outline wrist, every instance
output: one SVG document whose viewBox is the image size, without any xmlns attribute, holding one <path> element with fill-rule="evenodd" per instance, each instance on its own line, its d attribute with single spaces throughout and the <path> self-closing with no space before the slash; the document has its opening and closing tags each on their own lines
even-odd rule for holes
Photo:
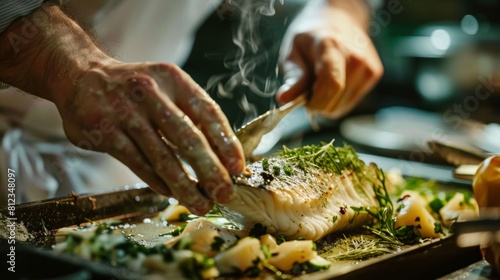
<svg viewBox="0 0 500 280">
<path fill-rule="evenodd" d="M 370 18 L 369 9 L 365 1 L 361 0 L 351 0 L 347 1 L 343 0 L 328 0 L 328 5 L 330 10 L 334 13 L 338 11 L 342 12 L 348 15 L 352 18 L 354 22 L 356 22 L 365 30 L 367 29 L 369 24 Z"/>
</svg>

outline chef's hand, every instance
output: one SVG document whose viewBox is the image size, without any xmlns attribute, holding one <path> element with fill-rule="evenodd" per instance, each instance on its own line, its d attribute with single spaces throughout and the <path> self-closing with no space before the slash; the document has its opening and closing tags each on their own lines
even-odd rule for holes
<svg viewBox="0 0 500 280">
<path fill-rule="evenodd" d="M 295 21 L 287 32 L 282 50 L 283 57 L 284 85 L 278 90 L 277 101 L 284 104 L 307 92 L 311 95 L 307 108 L 322 116 L 332 118 L 337 118 L 347 113 L 371 90 L 381 77 L 383 73 L 383 67 L 377 52 L 367 33 L 367 27 L 369 18 L 366 6 L 358 1 L 334 1 L 313 1 Z"/>
<path fill-rule="evenodd" d="M 163 195 L 172 196 L 196 213 L 202 213 L 211 209 L 213 200 L 222 203 L 229 200 L 233 192 L 231 179 L 229 173 L 236 174 L 241 173 L 245 165 L 241 147 L 220 107 L 184 72 L 174 65 L 146 63 L 128 64 L 115 61 L 86 71 L 77 82 L 75 89 L 58 107 L 63 120 L 64 129 L 71 142 L 80 147 L 108 153 L 125 164 L 152 188 Z M 185 171 L 177 155 L 190 165 L 196 174 L 197 181 Z M 164 136 L 169 145 L 162 141 L 159 132 Z"/>
<path fill-rule="evenodd" d="M 81 148 L 109 153 L 124 163 L 156 191 L 167 196 L 172 195 L 196 214 L 203 214 L 211 209 L 213 201 L 221 203 L 228 201 L 234 193 L 229 173 L 242 173 L 245 164 L 242 149 L 219 106 L 185 73 L 175 65 L 156 63 L 123 63 L 110 58 L 100 50 L 89 36 L 54 4 L 46 3 L 42 7 L 27 16 L 12 23 L 7 30 L 0 35 L 0 80 L 55 103 L 62 117 L 65 131 L 70 141 Z M 8 39 L 14 35 L 23 36 L 26 30 L 35 30 L 23 41 L 13 44 Z M 179 157 L 190 165 L 196 175 L 197 181 L 184 170 Z M 161 138 L 160 134 L 164 135 L 167 145 Z"/>
</svg>

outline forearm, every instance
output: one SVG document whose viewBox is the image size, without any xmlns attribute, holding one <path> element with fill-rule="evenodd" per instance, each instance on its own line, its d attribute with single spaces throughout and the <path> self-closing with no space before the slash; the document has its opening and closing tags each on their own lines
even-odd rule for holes
<svg viewBox="0 0 500 280">
<path fill-rule="evenodd" d="M 343 11 L 349 14 L 358 21 L 361 26 L 367 29 L 370 18 L 368 6 L 366 5 L 365 1 L 361 0 L 328 0 L 328 6 L 332 11 L 338 10 Z"/>
<path fill-rule="evenodd" d="M 64 103 L 65 97 L 70 94 L 75 82 L 83 72 L 109 59 L 98 47 L 92 39 L 73 21 L 62 12 L 56 4 L 45 4 L 30 14 L 13 22 L 0 36 L 0 80 L 27 92 L 60 104 Z"/>
<path fill-rule="evenodd" d="M 367 30 L 370 18 L 368 6 L 366 4 L 364 0 L 310 0 L 303 10 L 294 21 L 290 31 L 293 33 L 299 33 L 305 30 L 309 30 L 318 26 L 323 26 L 325 19 L 332 20 L 336 22 L 342 22 L 346 16 L 349 17 L 349 21 L 357 24 L 364 30 Z"/>
</svg>

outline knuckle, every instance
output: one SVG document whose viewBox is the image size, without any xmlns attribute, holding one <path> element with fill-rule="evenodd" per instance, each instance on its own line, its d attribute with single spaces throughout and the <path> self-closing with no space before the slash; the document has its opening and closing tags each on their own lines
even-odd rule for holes
<svg viewBox="0 0 500 280">
<path fill-rule="evenodd" d="M 161 77 L 178 76 L 182 71 L 180 67 L 174 64 L 170 63 L 158 63 L 153 65 L 151 70 L 155 73 Z"/>
<path fill-rule="evenodd" d="M 309 32 L 301 32 L 297 34 L 296 34 L 293 39 L 293 44 L 301 44 L 311 42 L 313 39 L 313 37 L 311 33 Z"/>
<path fill-rule="evenodd" d="M 148 133 L 149 132 L 149 128 L 140 121 L 134 118 L 129 118 L 128 120 L 124 122 L 124 128 L 130 133 L 134 135 L 143 135 Z"/>
<path fill-rule="evenodd" d="M 384 72 L 384 68 L 381 63 L 378 63 L 377 65 L 371 68 L 370 67 L 371 73 L 371 74 L 374 78 L 378 80 L 383 76 Z"/>
<path fill-rule="evenodd" d="M 105 142 L 104 140 L 102 146 L 103 151 L 104 151 L 123 162 L 126 162 L 129 167 L 133 170 L 137 170 L 141 168 L 145 169 L 149 169 L 149 166 L 144 166 L 144 162 L 142 157 L 136 153 L 135 147 L 130 144 L 129 140 L 126 136 L 112 133 Z"/>
<path fill-rule="evenodd" d="M 323 53 L 327 50 L 332 49 L 337 49 L 341 50 L 342 48 L 340 43 L 335 38 L 331 37 L 323 37 L 318 40 L 317 41 L 317 49 L 318 51 Z"/>
<path fill-rule="evenodd" d="M 345 89 L 345 82 L 340 79 L 334 74 L 332 75 L 325 75 L 323 82 L 325 84 L 322 86 L 317 88 L 317 91 L 319 95 L 327 97 L 332 96 L 339 92 L 343 92 Z"/>
<path fill-rule="evenodd" d="M 136 86 L 151 87 L 155 82 L 154 78 L 148 75 L 144 74 L 136 74 L 128 78 L 129 85 Z"/>
<path fill-rule="evenodd" d="M 205 112 L 203 113 L 207 114 L 207 117 L 216 117 L 220 115 L 222 111 L 221 108 L 215 101 L 211 100 L 205 100 L 205 104 L 204 109 L 205 107 Z"/>
</svg>

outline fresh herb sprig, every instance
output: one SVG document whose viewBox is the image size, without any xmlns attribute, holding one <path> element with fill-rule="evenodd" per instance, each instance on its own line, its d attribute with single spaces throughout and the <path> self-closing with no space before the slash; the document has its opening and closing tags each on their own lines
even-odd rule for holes
<svg viewBox="0 0 500 280">
<path fill-rule="evenodd" d="M 348 145 L 341 147 L 336 147 L 333 145 L 334 140 L 328 143 L 321 142 L 321 145 L 307 145 L 296 148 L 288 148 L 285 145 L 279 155 L 291 163 L 295 164 L 300 168 L 305 171 L 309 168 L 319 168 L 326 172 L 330 172 L 336 174 L 341 174 L 344 169 L 348 169 L 357 172 L 361 172 L 364 167 L 364 163 L 360 160 L 352 147 Z"/>
<path fill-rule="evenodd" d="M 410 235 L 414 234 L 414 230 L 399 231 L 395 229 L 395 224 L 396 220 L 394 216 L 394 206 L 388 193 L 385 181 L 385 175 L 382 170 L 378 170 L 376 175 L 378 180 L 372 184 L 379 207 L 375 208 L 369 207 L 350 207 L 357 213 L 366 213 L 375 218 L 376 222 L 373 226 L 363 226 L 367 229 L 387 242 L 400 246 L 408 244 L 409 240 L 415 240 Z"/>
<path fill-rule="evenodd" d="M 327 246 L 321 249 L 320 254 L 327 254 L 325 258 L 332 261 L 349 260 L 364 260 L 390 253 L 395 251 L 392 245 L 382 244 L 378 238 L 370 235 L 358 235 L 356 234 L 347 236 L 345 235 L 334 243 Z M 339 252 L 334 254 L 329 253 L 333 250 Z"/>
</svg>

